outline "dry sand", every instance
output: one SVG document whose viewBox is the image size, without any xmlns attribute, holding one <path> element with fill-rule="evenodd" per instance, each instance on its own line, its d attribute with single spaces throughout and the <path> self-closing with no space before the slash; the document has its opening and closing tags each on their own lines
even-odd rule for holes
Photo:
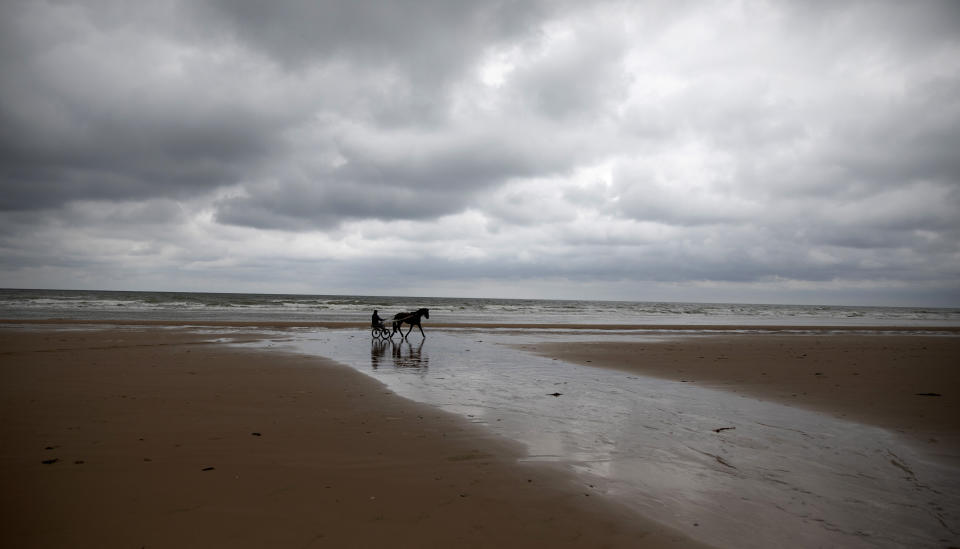
<svg viewBox="0 0 960 549">
<path fill-rule="evenodd" d="M 955 335 L 847 334 L 784 335 L 780 334 L 730 334 L 692 337 L 653 343 L 564 342 L 518 346 L 543 355 L 592 366 L 614 368 L 671 380 L 688 382 L 827 413 L 843 418 L 899 431 L 921 442 L 930 450 L 937 451 L 936 445 L 950 445 L 952 454 L 957 455 L 960 430 L 960 338 Z"/>
<path fill-rule="evenodd" d="M 245 351 L 205 342 L 210 336 L 159 327 L 72 330 L 38 329 L 0 329 L 0 405 L 2 409 L 0 464 L 0 544 L 4 547 L 649 547 L 697 547 L 701 546 L 606 500 L 574 478 L 542 464 L 519 464 L 522 449 L 446 413 L 402 399 L 358 372 L 320 359 L 265 351 Z"/>
</svg>

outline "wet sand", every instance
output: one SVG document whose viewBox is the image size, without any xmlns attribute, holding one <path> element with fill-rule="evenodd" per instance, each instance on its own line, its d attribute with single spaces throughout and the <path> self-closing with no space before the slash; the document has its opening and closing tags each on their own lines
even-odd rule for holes
<svg viewBox="0 0 960 549">
<path fill-rule="evenodd" d="M 949 444 L 953 455 L 960 454 L 960 337 L 892 334 L 833 334 L 812 335 L 738 334 L 693 337 L 660 342 L 562 342 L 520 346 L 541 355 L 596 367 L 612 368 L 670 380 L 687 382 L 826 413 L 850 420 L 891 429 L 915 438 L 932 450 L 936 444 Z"/>
<path fill-rule="evenodd" d="M 749 335 L 732 330 L 720 336 L 689 330 L 686 334 L 643 331 L 454 329 L 428 331 L 428 339 L 367 348 L 357 342 L 364 337 L 355 330 L 333 330 L 302 334 L 294 344 L 300 352 L 327 355 L 381 380 L 399 394 L 457 413 L 527 446 L 530 459 L 558 461 L 640 514 L 664 522 L 703 542 L 731 549 L 842 547 L 852 548 L 957 546 L 960 505 L 958 478 L 960 455 L 949 441 L 955 430 L 919 445 L 912 430 L 909 437 L 888 428 L 745 394 L 730 377 L 725 388 L 689 378 L 659 379 L 633 371 L 593 367 L 594 349 L 587 349 L 581 365 L 525 351 L 542 343 L 586 341 L 633 354 L 639 344 L 694 346 L 705 340 L 727 340 L 737 354 L 778 335 L 767 333 Z M 825 331 L 815 336 L 789 336 L 800 350 L 836 335 Z M 864 330 L 845 335 L 872 335 L 863 345 L 877 345 L 889 333 Z M 836 353 L 851 349 L 837 340 Z M 564 347 L 582 348 L 582 342 Z"/>
<path fill-rule="evenodd" d="M 701 546 L 602 497 L 581 481 L 548 465 L 519 463 L 523 449 L 447 413 L 397 397 L 376 381 L 350 369 L 321 359 L 271 351 L 240 350 L 209 341 L 218 337 L 170 328 L 0 329 L 0 405 L 2 412 L 0 463 L 0 545 L 7 547 L 380 547 L 492 547 L 697 547 Z M 231 339 L 256 337 L 231 333 Z"/>
</svg>

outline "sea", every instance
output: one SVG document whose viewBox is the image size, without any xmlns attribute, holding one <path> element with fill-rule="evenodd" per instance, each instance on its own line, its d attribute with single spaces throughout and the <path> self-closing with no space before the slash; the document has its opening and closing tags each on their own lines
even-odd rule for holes
<svg viewBox="0 0 960 549">
<path fill-rule="evenodd" d="M 258 322 L 367 322 L 373 310 L 378 310 L 381 317 L 425 307 L 430 309 L 430 321 L 457 324 L 521 324 L 706 325 L 875 326 L 960 326 L 960 308 L 854 306 L 825 304 L 817 305 L 568 300 L 279 294 L 64 290 L 36 289 L 0 289 L 0 318 L 14 320 L 54 319 L 71 320 L 136 320 Z"/>
</svg>

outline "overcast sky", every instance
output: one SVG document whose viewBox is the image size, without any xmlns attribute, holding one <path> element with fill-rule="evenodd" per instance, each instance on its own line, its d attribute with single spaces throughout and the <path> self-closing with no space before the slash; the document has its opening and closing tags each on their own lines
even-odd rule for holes
<svg viewBox="0 0 960 549">
<path fill-rule="evenodd" d="M 210 0 L 138 1 L 5 1 L 0 12 L 0 287 L 64 288 L 871 304 L 960 306 L 960 2 L 637 2 L 417 0 L 399 2 Z"/>
</svg>

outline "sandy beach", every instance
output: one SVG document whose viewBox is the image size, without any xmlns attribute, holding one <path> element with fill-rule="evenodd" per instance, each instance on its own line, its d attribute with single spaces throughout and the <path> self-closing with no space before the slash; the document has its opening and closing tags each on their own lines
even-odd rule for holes
<svg viewBox="0 0 960 549">
<path fill-rule="evenodd" d="M 277 352 L 240 350 L 210 341 L 218 336 L 158 327 L 66 330 L 41 328 L 0 330 L 0 386 L 2 411 L 2 524 L 0 540 L 5 547 L 490 547 L 698 547 L 702 546 L 601 497 L 571 475 L 547 465 L 518 463 L 522 449 L 456 417 L 396 396 L 372 379 L 326 360 Z"/>
<path fill-rule="evenodd" d="M 728 498 L 761 495 L 763 474 L 723 479 L 751 453 L 723 445 L 728 432 L 694 434 L 679 445 L 693 444 L 701 459 L 672 474 L 673 482 L 708 474 L 722 485 L 730 517 L 698 515 L 709 508 L 683 507 L 683 518 L 665 525 L 646 518 L 647 511 L 609 496 L 618 491 L 606 480 L 597 485 L 558 464 L 528 459 L 525 447 L 457 415 L 400 397 L 378 380 L 324 358 L 326 331 L 309 332 L 316 348 L 308 354 L 292 353 L 285 326 L 218 323 L 197 330 L 164 323 L 150 326 L 53 323 L 12 324 L 0 331 L 0 391 L 3 410 L 1 475 L 4 547 L 319 547 L 323 546 L 476 547 L 703 547 L 704 542 L 736 547 L 737 525 L 751 508 Z M 618 370 L 804 409 L 901 433 L 926 455 L 955 463 L 960 453 L 958 413 L 960 339 L 953 332 L 824 330 L 743 333 L 734 328 L 707 336 L 691 327 L 664 337 L 613 335 L 603 342 L 602 329 L 579 327 L 554 340 L 508 345 L 524 352 L 596 368 Z M 349 324 L 326 325 L 370 367 L 416 357 L 425 366 L 430 349 L 441 379 L 446 364 L 490 327 L 476 327 L 394 347 L 401 354 L 385 358 L 367 348 L 366 333 Z M 574 393 L 555 400 L 533 385 L 532 395 L 564 407 L 578 403 L 577 388 L 568 384 L 561 390 Z M 901 474 L 909 466 L 894 454 L 873 462 Z M 947 532 L 955 510 L 950 502 L 938 519 Z M 666 428 L 689 409 L 688 402 L 664 417 Z M 622 425 L 653 421 L 650 408 Z M 777 539 L 772 524 L 750 539 Z M 807 542 L 817 540 L 817 530 L 799 526 Z M 669 464 L 650 464 L 650 471 L 668 472 Z M 550 327 L 539 326 L 531 333 L 552 334 Z M 258 342 L 248 349 L 227 343 Z M 806 477 L 789 478 L 802 489 Z M 720 537 L 703 536 L 709 525 Z M 491 360 L 502 360 L 493 343 Z M 738 438 L 750 434 L 741 422 Z M 637 461 L 620 464 L 648 468 Z"/>
</svg>

